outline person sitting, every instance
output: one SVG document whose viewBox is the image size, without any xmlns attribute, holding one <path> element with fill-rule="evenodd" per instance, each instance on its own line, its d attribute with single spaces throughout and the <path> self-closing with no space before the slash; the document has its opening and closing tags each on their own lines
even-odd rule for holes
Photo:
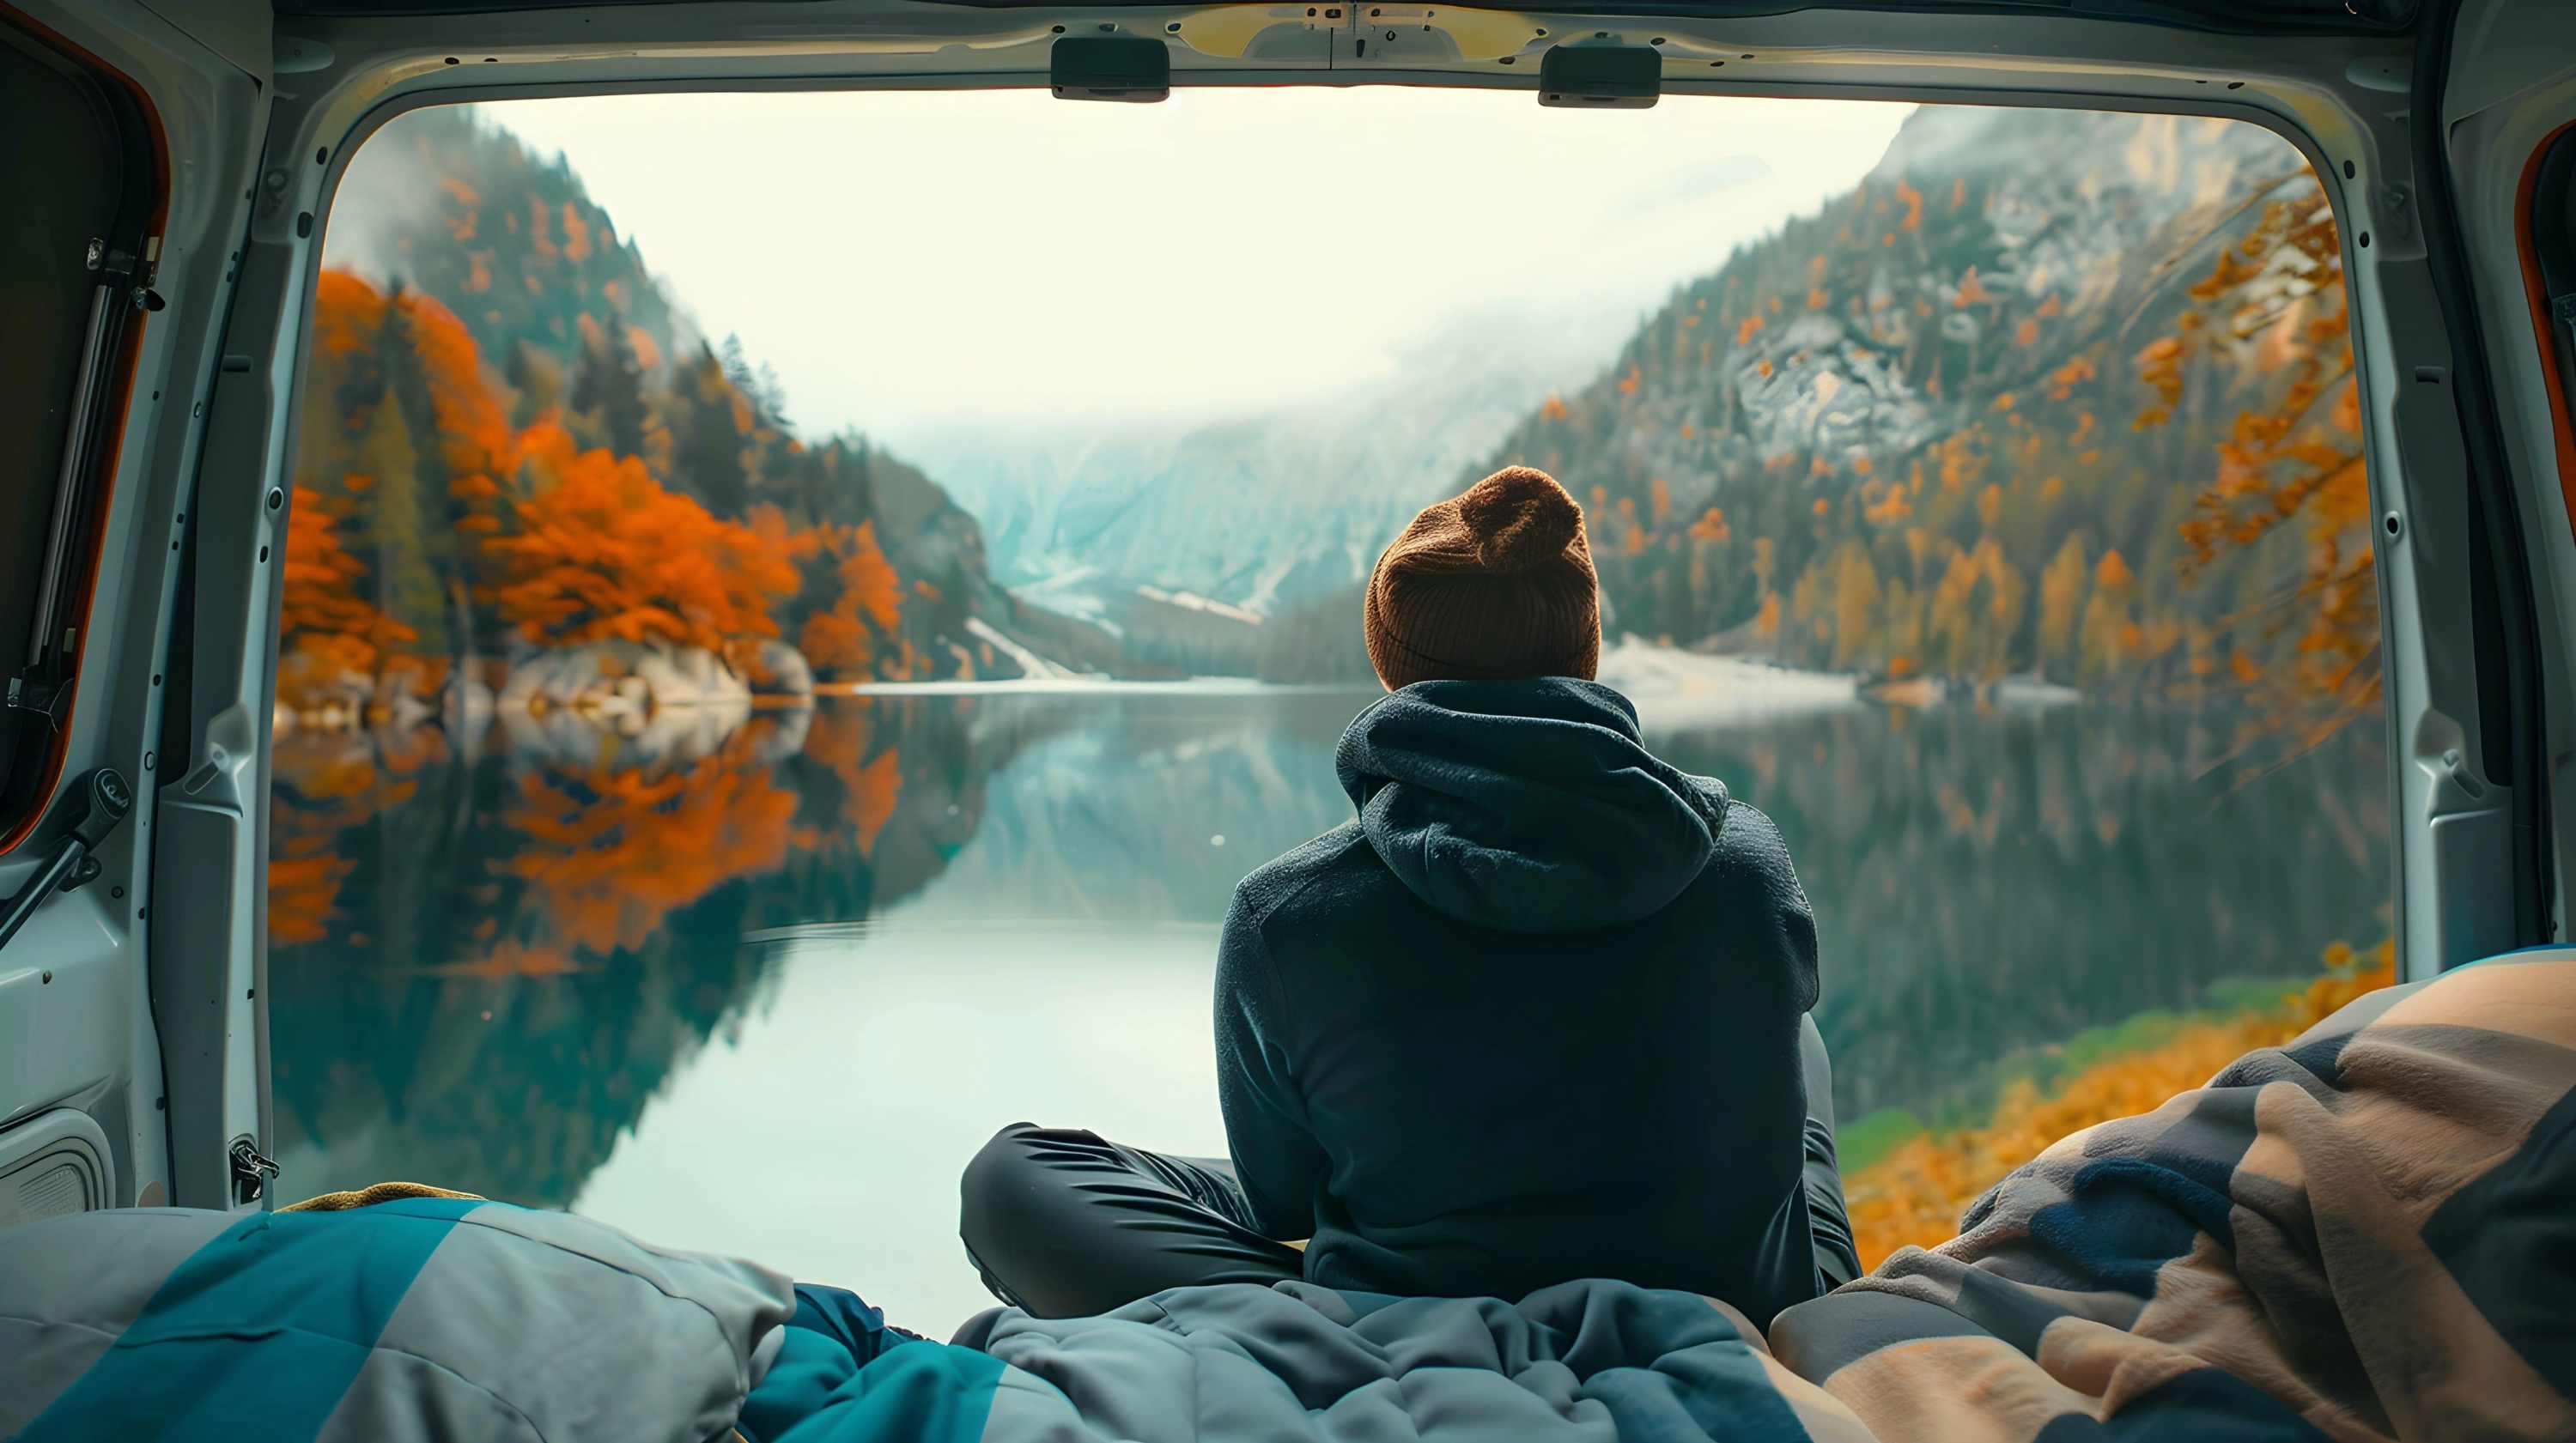
<svg viewBox="0 0 2576 1443">
<path fill-rule="evenodd" d="M 1776 826 L 1717 780 L 1683 773 L 1649 753 L 1632 703 L 1594 679 L 1601 641 L 1599 596 L 1580 506 L 1545 472 L 1512 466 L 1421 512 L 1379 559 L 1364 595 L 1366 649 L 1387 690 L 1341 736 L 1335 765 L 1357 816 L 1246 876 L 1224 924 L 1216 968 L 1216 1058 L 1229 1159 L 1167 1157 L 1073 1130 L 1014 1124 L 981 1149 L 962 1178 L 961 1238 L 994 1294 L 1041 1317 L 1087 1316 L 1178 1285 L 1293 1280 L 1398 1295 L 1519 1297 L 1554 1282 L 1599 1277 L 1723 1298 L 1759 1322 L 1858 1274 L 1833 1153 L 1829 1067 L 1809 1010 L 1819 994 L 1814 919 Z"/>
</svg>

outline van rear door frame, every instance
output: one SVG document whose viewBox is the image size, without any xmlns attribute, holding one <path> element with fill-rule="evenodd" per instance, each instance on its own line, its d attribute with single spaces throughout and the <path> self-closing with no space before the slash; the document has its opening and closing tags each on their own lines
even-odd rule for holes
<svg viewBox="0 0 2576 1443">
<path fill-rule="evenodd" d="M 2576 476 L 2562 471 L 2569 443 L 2562 433 L 2548 303 L 2525 259 L 2532 238 L 2528 208 L 2541 161 L 2552 141 L 2576 124 L 2576 10 L 2490 0 L 2457 0 L 2435 137 L 2443 152 L 2457 242 L 2458 288 L 2471 312 L 2483 364 L 2487 418 L 2528 559 L 2537 675 L 2535 767 L 2548 775 L 2548 816 L 2532 823 L 2554 831 L 2558 842 L 2538 859 L 2550 888 L 2547 939 L 2569 935 L 2568 899 L 2576 885 L 2576 850 L 2565 841 L 2576 820 L 2576 678 L 2564 661 L 2576 642 Z"/>
<path fill-rule="evenodd" d="M 161 1006 L 225 1019 L 204 1038 L 257 1056 L 216 1067 L 208 1051 L 187 1054 L 216 1103 L 171 1125 L 181 1200 L 208 1200 L 224 1175 L 213 1152 L 251 1115 L 266 1139 L 265 1002 L 234 1008 L 265 968 L 264 846 L 278 565 L 286 519 L 295 378 L 329 201 L 350 151 L 393 115 L 424 104 L 558 95 L 733 90 L 1043 87 L 1052 38 L 1070 26 L 1163 39 L 1172 49 L 1176 105 L 1207 86 L 1389 83 L 1534 91 L 1538 38 L 1493 43 L 1494 12 L 1454 12 L 1418 22 L 1442 41 L 1361 51 L 1355 26 L 1305 24 L 1293 7 L 971 9 L 895 0 L 805 0 L 801 3 L 682 3 L 441 15 L 281 16 L 275 37 L 278 88 L 244 253 L 242 297 L 225 340 L 229 384 L 214 397 L 194 592 L 195 650 L 187 716 L 172 727 L 186 782 L 165 804 L 164 828 L 191 860 L 163 869 L 161 906 L 185 923 L 184 944 L 154 958 Z M 1509 25 L 1563 34 L 1577 26 L 1635 45 L 1663 41 L 1667 97 L 1698 93 L 2075 107 L 2209 115 L 2264 123 L 2301 148 L 2332 199 L 2343 231 L 2375 515 L 2396 517 L 2399 537 L 2377 532 L 2397 821 L 2397 930 L 2404 975 L 2417 977 L 2528 941 L 2511 869 L 2490 865 L 2509 840 L 2510 796 L 2485 765 L 2477 668 L 2424 646 L 2424 637 L 2471 635 L 2471 534 L 2461 515 L 2469 466 L 2456 420 L 2402 406 L 2405 376 L 2453 365 L 2427 252 L 2405 114 L 2410 44 L 2374 35 L 2217 34 L 2077 16 L 1872 13 L 1858 41 L 1852 17 L 1824 4 L 1791 13 L 1724 18 L 1512 12 Z M 1473 45 L 1445 28 L 1476 16 Z"/>
<path fill-rule="evenodd" d="M 105 499 L 97 573 L 77 616 L 80 638 L 74 705 L 64 728 L 58 787 L 109 766 L 131 783 L 132 814 L 93 854 L 102 871 L 75 892 L 47 897 L 0 959 L 0 1075 L 12 1085 L 0 1104 L 0 1126 L 25 1119 L 27 1106 L 85 1113 L 105 1138 L 114 1169 L 110 1203 L 145 1206 L 173 1200 L 168 1109 L 186 1076 L 164 1066 L 163 1043 L 193 1019 L 154 1017 L 159 990 L 148 968 L 162 934 L 153 881 L 169 872 L 152 806 L 168 753 L 160 742 L 171 612 L 181 587 L 203 412 L 219 366 L 217 341 L 229 307 L 240 232 L 269 102 L 265 62 L 267 7 L 261 0 L 202 0 L 178 24 L 142 0 L 3 0 L 18 21 L 117 75 L 148 109 L 167 183 L 152 290 L 164 307 L 142 316 Z M 26 847 L 0 860 L 0 893 L 12 892 L 36 866 L 38 847 Z M 226 1066 L 248 1066 L 252 1053 L 223 1046 Z M 187 940 L 194 952 L 230 963 L 220 950 Z"/>
</svg>

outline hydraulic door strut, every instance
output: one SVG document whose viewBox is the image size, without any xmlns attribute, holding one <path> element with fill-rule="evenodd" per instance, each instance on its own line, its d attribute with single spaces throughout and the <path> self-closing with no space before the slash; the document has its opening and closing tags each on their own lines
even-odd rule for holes
<svg viewBox="0 0 2576 1443">
<path fill-rule="evenodd" d="M 61 842 L 54 856 L 0 909 L 0 949 L 4 949 L 48 896 L 59 890 L 69 892 L 100 874 L 101 866 L 91 855 L 126 817 L 134 797 L 127 783 L 113 768 L 101 767 L 89 773 L 79 788 L 85 796 L 84 814 Z"/>
</svg>

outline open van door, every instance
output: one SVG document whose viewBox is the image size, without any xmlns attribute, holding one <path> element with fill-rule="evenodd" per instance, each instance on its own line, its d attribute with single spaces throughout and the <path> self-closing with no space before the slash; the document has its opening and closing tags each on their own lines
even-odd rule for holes
<svg viewBox="0 0 2576 1443">
<path fill-rule="evenodd" d="M 173 1201 L 167 1090 L 146 959 L 153 914 L 154 803 L 166 747 L 160 736 L 172 613 L 188 563 L 198 424 L 219 368 L 215 340 L 229 304 L 268 87 L 269 14 L 264 2 L 149 6 L 136 0 L 0 3 L 0 195 L 12 218 L 0 234 L 0 312 L 9 319 L 0 358 L 0 748 L 0 1227 L 68 1211 Z M 256 1134 L 256 1092 L 220 1098 L 229 1125 Z M 244 1033 L 240 1064 L 256 1059 Z"/>
<path fill-rule="evenodd" d="M 2572 857 L 2564 829 L 2576 813 L 2576 795 L 2569 794 L 2573 690 L 2563 662 L 2576 640 L 2576 436 L 2570 429 L 2576 382 L 2576 8 L 2506 0 L 2450 0 L 2435 7 L 2418 61 L 2418 164 L 2424 180 L 2430 258 L 2449 297 L 2466 299 L 2471 345 L 2462 356 L 2461 417 L 2472 463 L 2511 478 L 2516 518 L 2530 577 L 2534 676 L 2525 706 L 2532 735 L 2517 772 L 2547 775 L 2547 787 L 2521 787 L 2538 809 L 2517 819 L 2517 831 L 2537 840 L 2558 834 L 2559 845 L 2516 845 L 2518 870 L 2542 914 L 2521 931 L 2527 940 L 2565 939 Z"/>
</svg>

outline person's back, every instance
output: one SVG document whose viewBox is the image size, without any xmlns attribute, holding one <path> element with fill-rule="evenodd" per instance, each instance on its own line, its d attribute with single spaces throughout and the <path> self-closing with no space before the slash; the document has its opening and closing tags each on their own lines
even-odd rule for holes
<svg viewBox="0 0 2576 1443">
<path fill-rule="evenodd" d="M 1420 513 L 1373 569 L 1362 616 L 1372 666 L 1389 691 L 1344 733 L 1336 765 L 1358 817 L 1253 873 L 1239 886 L 1219 950 L 1216 993 L 1217 1064 L 1229 1159 L 1169 1158 L 1075 1131 L 1015 1124 L 981 1150 L 963 1181 L 961 1235 L 998 1296 L 1048 1316 L 1098 1311 L 1173 1285 L 1297 1279 L 1380 1293 L 1517 1297 L 1550 1283 L 1593 1276 L 1712 1294 L 1761 1320 L 1856 1272 L 1834 1166 L 1826 1062 L 1808 1011 L 1818 992 L 1813 918 L 1770 819 L 1650 755 L 1628 701 L 1593 680 L 1601 641 L 1599 596 L 1578 505 L 1546 474 L 1511 467 Z"/>
<path fill-rule="evenodd" d="M 1722 1296 L 1761 1316 L 1815 1292 L 1800 1195 L 1803 1119 L 1799 1020 L 1817 993 L 1813 924 L 1776 829 L 1714 782 L 1674 772 L 1639 745 L 1634 711 L 1613 691 L 1587 681 L 1417 682 L 1375 704 L 1346 733 L 1337 761 L 1360 817 L 1252 874 L 1240 887 L 1218 969 L 1219 1072 L 1234 1161 L 1256 1225 L 1281 1236 L 1311 1230 L 1305 1276 L 1328 1285 L 1404 1294 L 1517 1296 L 1554 1281 L 1601 1276 Z"/>
</svg>

